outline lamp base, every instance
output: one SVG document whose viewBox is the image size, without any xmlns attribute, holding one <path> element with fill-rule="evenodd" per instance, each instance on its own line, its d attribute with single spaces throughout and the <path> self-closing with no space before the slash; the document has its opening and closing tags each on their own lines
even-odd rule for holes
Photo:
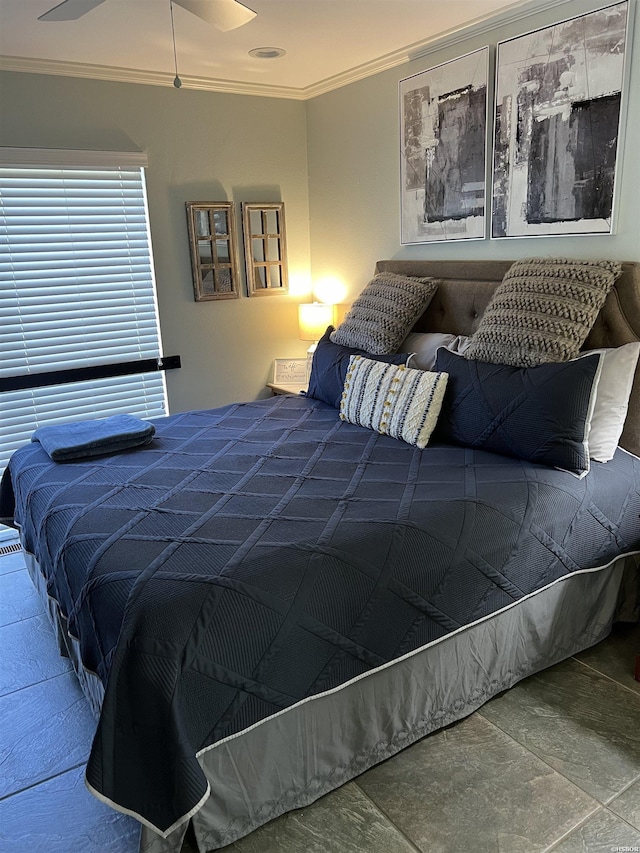
<svg viewBox="0 0 640 853">
<path fill-rule="evenodd" d="M 309 385 L 311 374 L 313 358 L 318 342 L 316 341 L 308 348 L 307 353 L 306 372 L 306 376 L 307 386 Z"/>
</svg>

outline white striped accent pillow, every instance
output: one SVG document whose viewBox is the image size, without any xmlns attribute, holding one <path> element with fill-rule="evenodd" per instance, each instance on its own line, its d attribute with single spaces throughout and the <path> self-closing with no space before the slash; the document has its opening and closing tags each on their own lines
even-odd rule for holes
<svg viewBox="0 0 640 853">
<path fill-rule="evenodd" d="M 442 404 L 448 378 L 448 373 L 422 371 L 372 360 L 359 356 L 351 356 L 343 391 L 340 408 L 340 419 L 404 441 L 421 449 L 425 448 L 437 421 Z"/>
</svg>

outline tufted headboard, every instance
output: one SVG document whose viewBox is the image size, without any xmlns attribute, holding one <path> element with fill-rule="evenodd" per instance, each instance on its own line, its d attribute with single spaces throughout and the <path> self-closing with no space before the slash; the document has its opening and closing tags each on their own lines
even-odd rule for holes
<svg viewBox="0 0 640 853">
<path fill-rule="evenodd" d="M 415 325 L 414 331 L 430 331 L 469 335 L 473 333 L 494 291 L 513 261 L 448 261 L 414 260 L 379 260 L 376 265 L 376 272 L 390 272 L 413 276 L 431 276 L 440 280 L 438 289 L 428 308 Z M 589 335 L 583 349 L 618 346 L 640 340 L 640 262 L 622 263 L 623 271 L 607 298 Z M 620 442 L 621 446 L 640 457 L 640 363 L 637 369 L 624 430 Z"/>
</svg>

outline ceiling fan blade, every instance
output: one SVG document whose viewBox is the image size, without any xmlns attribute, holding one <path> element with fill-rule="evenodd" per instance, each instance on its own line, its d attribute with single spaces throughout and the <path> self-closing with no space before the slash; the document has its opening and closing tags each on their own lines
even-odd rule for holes
<svg viewBox="0 0 640 853">
<path fill-rule="evenodd" d="M 64 21 L 75 20 L 81 17 L 103 2 L 105 0 L 62 0 L 64 1 L 37 18 L 41 21 Z"/>
<path fill-rule="evenodd" d="M 173 2 L 220 30 L 227 31 L 243 26 L 256 16 L 255 12 L 237 0 L 173 0 Z"/>
</svg>

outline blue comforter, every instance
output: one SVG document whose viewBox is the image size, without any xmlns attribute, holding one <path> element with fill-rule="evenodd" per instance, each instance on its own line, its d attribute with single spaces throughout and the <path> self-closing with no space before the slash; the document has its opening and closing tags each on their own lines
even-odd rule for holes
<svg viewBox="0 0 640 853">
<path fill-rule="evenodd" d="M 640 549 L 640 460 L 618 449 L 612 462 L 595 464 L 585 478 L 490 453 L 439 444 L 421 450 L 339 420 L 336 410 L 316 400 L 281 396 L 267 400 L 157 419 L 153 445 L 108 457 L 55 464 L 36 442 L 14 453 L 0 496 L 0 514 L 20 525 L 26 547 L 35 555 L 74 636 L 79 639 L 84 665 L 99 675 L 107 690 L 87 772 L 88 783 L 103 796 L 164 832 L 194 808 L 207 791 L 195 752 L 308 697 L 337 686 L 475 620 L 481 619 L 575 571 L 604 565 L 620 554 Z"/>
</svg>

